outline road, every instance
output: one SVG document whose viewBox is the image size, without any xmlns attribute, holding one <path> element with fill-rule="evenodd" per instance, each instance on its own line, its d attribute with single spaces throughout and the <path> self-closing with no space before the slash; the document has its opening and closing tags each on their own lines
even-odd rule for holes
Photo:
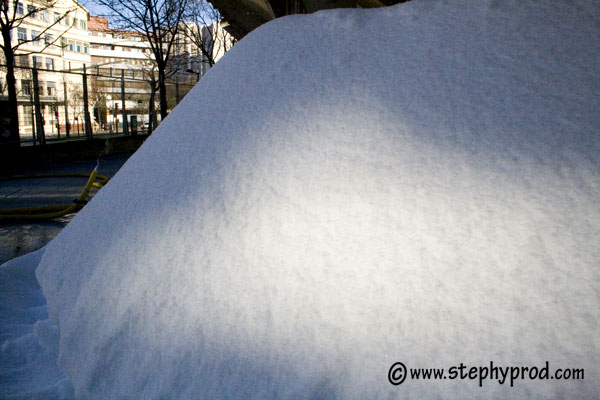
<svg viewBox="0 0 600 400">
<path fill-rule="evenodd" d="M 80 195 L 86 182 L 86 178 L 35 178 L 4 181 L 0 180 L 0 209 L 69 204 Z M 56 236 L 76 214 L 69 214 L 63 217 L 48 221 L 24 222 L 15 222 L 0 224 L 0 264 L 11 259 L 38 249 L 42 247 Z M 128 159 L 129 155 L 103 157 L 99 160 L 80 161 L 54 165 L 46 168 L 14 171 L 10 174 L 28 175 L 56 173 L 91 173 L 98 163 L 98 171 L 101 175 L 112 177 Z"/>
</svg>

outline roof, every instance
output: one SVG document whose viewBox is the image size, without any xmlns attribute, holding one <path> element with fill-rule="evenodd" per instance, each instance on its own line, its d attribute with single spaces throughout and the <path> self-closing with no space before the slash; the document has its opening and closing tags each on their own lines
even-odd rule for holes
<svg viewBox="0 0 600 400">
<path fill-rule="evenodd" d="M 88 24 L 88 29 L 91 31 L 112 31 L 109 27 L 108 20 L 108 18 L 104 17 L 94 16 L 90 16 L 90 18 Z"/>
<path fill-rule="evenodd" d="M 108 18 L 104 17 L 96 16 L 90 16 L 88 24 L 88 30 L 95 32 L 106 32 L 119 33 L 130 36 L 139 36 L 143 37 L 144 35 L 139 32 L 131 30 L 115 29 L 109 27 L 109 23 Z"/>
</svg>

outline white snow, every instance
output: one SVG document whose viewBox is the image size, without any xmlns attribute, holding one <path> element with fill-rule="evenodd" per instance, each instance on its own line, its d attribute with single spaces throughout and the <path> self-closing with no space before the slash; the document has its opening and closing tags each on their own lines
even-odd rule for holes
<svg viewBox="0 0 600 400">
<path fill-rule="evenodd" d="M 48 304 L 49 318 L 38 331 L 59 330 L 58 364 L 80 398 L 280 399 L 453 398 L 597 398 L 600 392 L 599 314 L 600 285 L 600 3 L 596 1 L 416 1 L 378 10 L 338 10 L 280 19 L 263 26 L 238 43 L 194 89 L 85 209 L 45 249 L 36 274 Z M 502 365 L 585 369 L 585 380 L 518 380 L 513 384 L 472 380 L 407 381 L 395 387 L 387 381 L 388 368 L 398 360 L 413 368 Z M 61 398 L 71 396 L 67 382 L 58 377 Z"/>
<path fill-rule="evenodd" d="M 0 266 L 0 399 L 42 399 L 47 400 L 73 398 L 73 388 L 56 364 L 59 342 L 58 327 L 47 320 L 46 303 L 35 277 L 35 270 L 45 249 L 41 249 L 14 259 Z"/>
</svg>

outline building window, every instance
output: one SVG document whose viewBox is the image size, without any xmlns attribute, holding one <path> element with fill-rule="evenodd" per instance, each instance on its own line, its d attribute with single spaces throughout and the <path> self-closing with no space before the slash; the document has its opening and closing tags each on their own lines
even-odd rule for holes
<svg viewBox="0 0 600 400">
<path fill-rule="evenodd" d="M 81 42 L 76 42 L 76 52 L 80 53 L 82 51 L 81 46 Z"/>
<path fill-rule="evenodd" d="M 25 105 L 24 107 L 23 105 L 23 114 L 22 112 L 24 125 L 29 125 L 30 127 L 33 123 L 33 115 L 32 117 L 33 111 L 33 106 L 29 106 Z"/>
<path fill-rule="evenodd" d="M 40 17 L 44 22 L 48 22 L 48 14 L 47 10 L 42 10 L 40 13 Z"/>
<path fill-rule="evenodd" d="M 48 96 L 55 96 L 56 94 L 56 83 L 54 82 L 47 82 L 47 92 Z"/>
<path fill-rule="evenodd" d="M 39 45 L 41 44 L 40 39 L 40 33 L 41 32 L 32 30 L 31 33 L 31 39 L 33 44 L 35 45 Z"/>
<path fill-rule="evenodd" d="M 54 62 L 53 58 L 51 58 L 47 57 L 45 61 L 46 61 L 46 69 L 50 70 L 54 70 Z"/>
<path fill-rule="evenodd" d="M 23 3 L 19 2 L 17 2 L 17 13 L 18 15 L 22 15 L 24 14 L 24 10 Z"/>
<path fill-rule="evenodd" d="M 36 7 L 32 5 L 29 5 L 27 6 L 28 14 L 30 14 L 30 17 L 35 19 L 37 17 L 36 14 Z"/>
<path fill-rule="evenodd" d="M 50 34 L 45 34 L 44 39 L 46 45 L 51 45 L 54 39 L 52 35 Z"/>
<path fill-rule="evenodd" d="M 74 43 L 72 41 L 68 41 L 68 50 L 70 51 L 74 51 Z"/>
<path fill-rule="evenodd" d="M 55 12 L 54 13 L 54 22 L 57 23 L 61 20 L 61 15 L 59 13 Z"/>
<path fill-rule="evenodd" d="M 87 55 L 88 51 L 88 45 L 86 44 L 84 44 L 84 53 L 86 53 Z"/>
<path fill-rule="evenodd" d="M 15 59 L 17 63 L 17 66 L 25 67 L 29 67 L 30 66 L 29 62 L 29 58 L 28 55 L 17 55 L 15 56 L 16 58 Z"/>
<path fill-rule="evenodd" d="M 82 20 L 80 20 L 79 25 L 80 25 L 80 29 L 85 30 L 87 29 L 86 21 Z"/>
<path fill-rule="evenodd" d="M 23 95 L 25 95 L 29 96 L 32 94 L 31 87 L 31 81 L 29 80 L 21 80 L 21 91 Z"/>
<path fill-rule="evenodd" d="M 25 28 L 18 28 L 18 39 L 19 43 L 21 43 L 27 41 L 27 32 Z"/>
<path fill-rule="evenodd" d="M 35 68 L 42 68 L 42 57 L 38 56 L 32 56 L 33 66 Z"/>
</svg>

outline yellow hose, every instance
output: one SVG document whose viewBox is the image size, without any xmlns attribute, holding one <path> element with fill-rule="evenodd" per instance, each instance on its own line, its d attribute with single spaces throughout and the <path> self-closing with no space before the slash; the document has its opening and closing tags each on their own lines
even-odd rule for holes
<svg viewBox="0 0 600 400">
<path fill-rule="evenodd" d="M 72 204 L 55 206 L 48 206 L 0 210 L 0 223 L 21 220 L 38 220 L 58 218 L 72 212 L 78 211 L 85 205 L 87 196 L 92 187 L 100 188 L 108 181 L 107 177 L 98 174 L 95 168 L 90 175 L 84 189 L 78 198 Z M 49 174 L 27 175 L 18 175 L 0 179 L 1 180 L 10 180 L 34 178 L 65 177 L 89 177 L 85 174 L 65 173 L 67 174 Z"/>
</svg>

